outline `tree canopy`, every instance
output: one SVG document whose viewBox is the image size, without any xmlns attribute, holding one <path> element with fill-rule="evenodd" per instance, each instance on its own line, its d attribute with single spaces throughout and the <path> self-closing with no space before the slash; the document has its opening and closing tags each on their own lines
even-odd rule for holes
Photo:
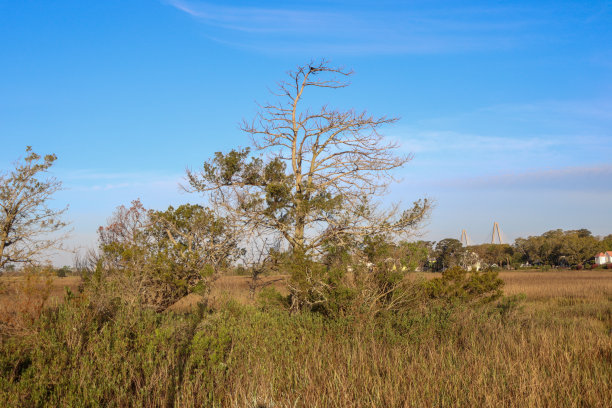
<svg viewBox="0 0 612 408">
<path fill-rule="evenodd" d="M 417 201 L 408 209 L 401 212 L 397 205 L 388 210 L 381 210 L 373 199 L 384 193 L 393 178 L 392 171 L 406 164 L 412 156 L 399 153 L 398 144 L 383 137 L 379 132 L 381 127 L 396 122 L 396 118 L 376 117 L 364 112 L 331 109 L 326 105 L 314 109 L 305 102 L 304 94 L 323 89 L 339 89 L 349 85 L 348 78 L 353 72 L 330 66 L 327 60 L 300 66 L 281 82 L 275 94 L 279 99 L 276 103 L 264 104 L 254 120 L 243 123 L 242 130 L 251 137 L 253 148 L 238 148 L 226 153 L 217 152 L 213 158 L 205 162 L 201 170 L 187 172 L 190 191 L 208 193 L 212 204 L 222 209 L 247 232 L 279 234 L 288 242 L 293 251 L 305 254 L 320 253 L 325 244 L 332 242 L 337 244 L 371 235 L 384 234 L 409 235 L 427 215 L 431 205 L 426 199 Z"/>
</svg>

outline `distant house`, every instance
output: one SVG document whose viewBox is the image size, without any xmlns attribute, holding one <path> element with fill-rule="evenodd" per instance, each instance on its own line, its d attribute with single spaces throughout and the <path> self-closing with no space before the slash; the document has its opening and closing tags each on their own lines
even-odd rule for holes
<svg viewBox="0 0 612 408">
<path fill-rule="evenodd" d="M 601 265 L 608 264 L 612 263 L 612 251 L 605 251 L 607 252 L 602 252 L 596 255 L 595 258 L 595 264 Z"/>
<path fill-rule="evenodd" d="M 464 255 L 461 264 L 462 267 L 468 271 L 476 271 L 476 272 L 480 270 L 482 266 L 480 258 L 476 252 L 467 251 Z"/>
</svg>

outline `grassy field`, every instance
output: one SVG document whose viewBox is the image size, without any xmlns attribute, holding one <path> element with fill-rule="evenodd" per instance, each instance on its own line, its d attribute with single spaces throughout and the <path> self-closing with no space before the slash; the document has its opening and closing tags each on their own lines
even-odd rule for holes
<svg viewBox="0 0 612 408">
<path fill-rule="evenodd" d="M 565 302 L 569 299 L 580 299 L 584 302 L 602 302 L 609 301 L 612 294 L 612 270 L 591 270 L 585 271 L 563 270 L 546 271 L 532 270 L 523 270 L 519 271 L 502 271 L 498 274 L 504 282 L 504 294 L 509 295 L 525 294 L 527 303 L 533 304 L 562 299 L 561 302 Z M 223 276 L 216 281 L 212 292 L 213 298 L 221 300 L 229 297 L 245 304 L 253 302 L 248 296 L 249 288 L 249 276 Z M 268 283 L 282 293 L 286 294 L 286 282 L 287 276 L 283 275 L 263 277 L 262 283 Z M 429 279 L 442 276 L 438 273 L 416 273 L 415 278 Z"/>
<path fill-rule="evenodd" d="M 504 293 L 508 295 L 525 294 L 528 302 L 544 302 L 555 299 L 581 299 L 585 301 L 603 301 L 612 296 L 612 270 L 587 270 L 579 271 L 562 269 L 545 271 L 533 270 L 509 271 L 502 271 L 498 274 L 504 282 Z M 212 297 L 218 301 L 230 298 L 244 304 L 250 304 L 254 301 L 249 297 L 249 286 L 250 278 L 246 276 L 222 276 L 214 282 Z M 80 277 L 74 276 L 60 278 L 56 277 L 51 278 L 49 286 L 49 296 L 45 303 L 49 306 L 63 300 L 67 288 L 74 292 L 78 291 L 78 287 L 82 283 Z M 20 276 L 0 277 L 0 282 L 5 288 L 4 292 L 0 293 L 0 307 L 10 308 L 10 304 L 14 304 L 15 288 L 24 284 L 24 278 Z M 263 276 L 260 285 L 273 287 L 286 295 L 286 275 Z M 440 273 L 416 273 L 415 277 L 429 279 L 440 276 Z M 46 282 L 41 279 L 34 283 L 38 287 L 43 287 Z M 181 302 L 187 307 L 191 302 Z M 198 297 L 190 297 L 189 299 L 196 300 Z"/>
<path fill-rule="evenodd" d="M 100 300 L 77 296 L 55 307 L 68 285 L 74 293 L 79 283 L 78 278 L 58 278 L 51 281 L 52 295 L 46 301 L 47 309 L 27 333 L 2 338 L 0 358 L 0 406 L 118 406 L 329 407 L 478 406 L 489 407 L 612 407 L 612 271 L 501 271 L 506 295 L 526 294 L 522 302 L 510 299 L 485 307 L 431 307 L 401 315 L 367 320 L 354 316 L 330 320 L 312 313 L 290 314 L 278 309 L 264 309 L 251 305 L 246 277 L 222 277 L 215 282 L 213 309 L 188 312 L 197 299 L 185 299 L 179 313 L 160 313 L 118 306 L 100 307 Z M 16 303 L 17 290 L 6 290 L 0 301 L 5 308 Z M 265 278 L 271 285 L 283 290 L 282 276 Z M 18 286 L 24 283 L 3 278 L 5 285 Z"/>
</svg>

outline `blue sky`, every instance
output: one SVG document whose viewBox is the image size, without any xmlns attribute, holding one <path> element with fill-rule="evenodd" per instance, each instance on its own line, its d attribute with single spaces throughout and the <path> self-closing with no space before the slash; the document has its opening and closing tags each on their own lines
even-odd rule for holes
<svg viewBox="0 0 612 408">
<path fill-rule="evenodd" d="M 349 88 L 317 96 L 334 107 L 366 109 L 375 114 L 402 117 L 398 123 L 383 130 L 385 135 L 400 142 L 404 151 L 414 153 L 414 160 L 398 174 L 403 180 L 392 188 L 390 198 L 408 203 L 425 195 L 438 203 L 422 236 L 432 240 L 459 236 L 464 227 L 474 242 L 485 242 L 495 220 L 508 240 L 557 228 L 588 228 L 600 236 L 612 232 L 612 1 L 467 2 L 461 1 L 367 1 L 243 1 L 239 2 L 164 0 L 104 1 L 0 1 L 0 169 L 7 169 L 29 144 L 39 153 L 55 152 L 59 158 L 54 172 L 67 189 L 56 196 L 56 205 L 68 204 L 73 231 L 69 246 L 94 246 L 96 226 L 104 223 L 115 207 L 139 197 L 147 207 L 160 209 L 184 202 L 202 202 L 202 197 L 181 193 L 178 187 L 186 167 L 197 167 L 214 153 L 250 143 L 237 127 L 240 120 L 254 117 L 257 102 L 269 99 L 268 90 L 293 67 L 323 57 L 356 71 Z M 69 264 L 71 255 L 61 255 L 56 262 Z"/>
</svg>

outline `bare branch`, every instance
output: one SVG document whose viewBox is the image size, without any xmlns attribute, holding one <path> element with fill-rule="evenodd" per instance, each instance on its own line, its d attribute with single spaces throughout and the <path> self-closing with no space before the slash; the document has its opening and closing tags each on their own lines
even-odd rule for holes
<svg viewBox="0 0 612 408">
<path fill-rule="evenodd" d="M 352 71 L 331 66 L 327 60 L 321 60 L 300 66 L 288 73 L 288 78 L 280 82 L 275 94 L 280 101 L 260 105 L 260 111 L 252 121 L 243 121 L 241 129 L 248 134 L 259 156 L 255 155 L 248 149 L 234 150 L 226 154 L 218 153 L 198 171 L 187 171 L 187 177 L 191 191 L 209 194 L 210 202 L 228 214 L 244 231 L 281 234 L 294 250 L 315 254 L 327 240 L 350 236 L 364 236 L 373 233 L 409 234 L 429 212 L 430 204 L 426 199 L 407 212 L 400 212 L 396 207 L 385 211 L 377 210 L 371 199 L 384 193 L 393 179 L 393 171 L 409 162 L 413 156 L 398 154 L 398 144 L 386 140 L 379 132 L 381 128 L 398 120 L 392 117 L 376 117 L 365 112 L 335 110 L 324 106 L 317 109 L 308 106 L 303 99 L 304 93 L 321 89 L 337 89 L 347 87 Z"/>
</svg>

